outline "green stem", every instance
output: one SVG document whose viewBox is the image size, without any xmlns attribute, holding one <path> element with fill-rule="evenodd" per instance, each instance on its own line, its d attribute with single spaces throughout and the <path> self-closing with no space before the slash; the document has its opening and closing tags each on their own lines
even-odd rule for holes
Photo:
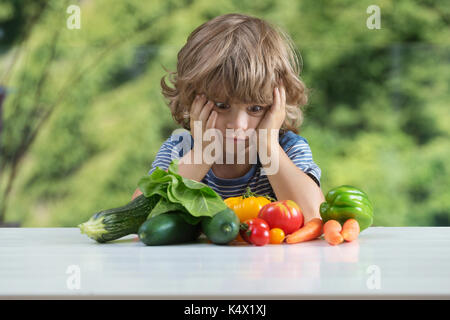
<svg viewBox="0 0 450 320">
<path fill-rule="evenodd" d="M 263 197 L 267 199 L 272 202 L 276 201 L 277 200 L 267 195 L 262 195 L 255 193 L 251 191 L 250 187 L 247 187 L 247 189 L 245 193 L 242 195 L 243 199 L 249 198 L 252 197 Z"/>
</svg>

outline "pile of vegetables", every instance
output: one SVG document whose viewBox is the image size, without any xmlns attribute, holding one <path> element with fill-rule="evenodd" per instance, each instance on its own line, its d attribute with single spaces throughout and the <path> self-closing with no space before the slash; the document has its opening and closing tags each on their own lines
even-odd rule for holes
<svg viewBox="0 0 450 320">
<path fill-rule="evenodd" d="M 225 200 L 226 204 L 241 213 L 239 217 L 241 218 L 240 233 L 241 239 L 257 246 L 268 244 L 280 244 L 284 242 L 291 244 L 313 240 L 322 236 L 330 245 L 336 245 L 345 241 L 349 242 L 357 239 L 360 232 L 370 226 L 373 221 L 373 207 L 366 194 L 361 190 L 355 187 L 344 185 L 330 190 L 325 197 L 326 201 L 321 204 L 320 209 L 321 218 L 314 218 L 304 224 L 304 219 L 301 209 L 293 200 L 276 201 L 267 203 L 261 207 L 256 206 L 255 203 L 262 203 L 261 196 L 253 194 L 249 191 L 240 199 L 233 198 L 229 201 Z"/>
<path fill-rule="evenodd" d="M 101 211 L 95 214 L 86 222 L 79 225 L 81 232 L 101 243 L 118 239 L 128 234 L 138 234 L 141 241 L 147 245 L 163 245 L 194 241 L 200 236 L 201 232 L 205 233 L 209 240 L 217 244 L 225 244 L 235 239 L 239 232 L 239 220 L 233 210 L 229 209 L 220 196 L 213 190 L 205 184 L 184 178 L 178 174 L 178 160 L 173 160 L 167 171 L 158 168 L 151 174 L 140 179 L 138 185 L 143 194 L 122 207 Z"/>
<path fill-rule="evenodd" d="M 373 221 L 373 207 L 366 193 L 359 189 L 352 186 L 344 185 L 331 189 L 326 196 L 326 201 L 321 204 L 320 209 L 320 213 L 324 223 L 324 237 L 326 241 L 332 245 L 337 245 L 345 241 L 352 241 L 356 239 L 360 232 L 372 225 Z"/>
<path fill-rule="evenodd" d="M 239 197 L 233 197 L 223 200 L 215 191 L 205 184 L 178 175 L 178 160 L 173 160 L 167 171 L 158 168 L 151 174 L 141 178 L 138 185 L 143 194 L 122 207 L 100 211 L 92 216 L 89 220 L 79 225 L 81 232 L 100 243 L 115 240 L 130 234 L 138 234 L 140 240 L 147 245 L 165 245 L 195 241 L 203 232 L 209 241 L 215 244 L 225 245 L 233 241 L 244 241 L 257 246 L 286 243 L 291 244 L 317 239 L 322 236 L 329 244 L 334 245 L 357 239 L 359 233 L 371 225 L 373 220 L 373 207 L 366 194 L 358 188 L 345 185 L 330 190 L 326 196 L 326 201 L 320 205 L 320 218 L 315 218 L 305 223 L 301 208 L 292 200 L 277 201 L 267 196 L 255 194 L 248 188 L 245 194 Z"/>
</svg>

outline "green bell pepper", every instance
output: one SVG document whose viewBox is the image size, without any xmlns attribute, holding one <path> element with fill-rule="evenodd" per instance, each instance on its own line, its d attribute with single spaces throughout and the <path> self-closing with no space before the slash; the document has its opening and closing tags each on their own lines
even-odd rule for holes
<svg viewBox="0 0 450 320">
<path fill-rule="evenodd" d="M 353 218 L 358 222 L 361 231 L 369 227 L 373 221 L 373 207 L 366 193 L 359 189 L 353 186 L 343 185 L 332 189 L 328 192 L 325 198 L 327 202 L 323 202 L 320 206 L 320 213 L 324 223 L 329 220 L 337 220 L 342 226 L 346 220 Z"/>
</svg>

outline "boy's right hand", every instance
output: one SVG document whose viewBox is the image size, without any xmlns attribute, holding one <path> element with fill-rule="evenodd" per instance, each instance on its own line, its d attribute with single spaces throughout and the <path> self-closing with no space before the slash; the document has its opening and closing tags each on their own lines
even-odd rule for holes
<svg viewBox="0 0 450 320">
<path fill-rule="evenodd" d="M 199 152 L 203 153 L 204 148 L 211 143 L 211 141 L 204 141 L 203 137 L 206 130 L 215 128 L 217 117 L 217 112 L 213 110 L 214 104 L 211 100 L 207 101 L 206 97 L 203 93 L 202 95 L 197 95 L 193 102 L 191 106 L 190 115 L 190 131 L 192 136 L 194 140 L 194 152 Z M 201 130 L 199 129 L 200 127 L 195 128 L 196 124 L 198 127 L 201 122 Z M 197 149 L 201 145 L 201 150 Z"/>
</svg>

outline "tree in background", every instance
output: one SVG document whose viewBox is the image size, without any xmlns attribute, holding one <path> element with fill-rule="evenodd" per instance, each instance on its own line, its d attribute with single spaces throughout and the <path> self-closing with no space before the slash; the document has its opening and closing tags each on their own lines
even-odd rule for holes
<svg viewBox="0 0 450 320">
<path fill-rule="evenodd" d="M 300 133 L 310 143 L 315 161 L 322 169 L 322 188 L 324 192 L 337 185 L 350 184 L 360 187 L 368 193 L 375 205 L 375 225 L 394 226 L 421 225 L 449 225 L 450 198 L 445 196 L 450 191 L 448 86 L 450 82 L 449 26 L 450 8 L 445 1 L 377 1 L 381 11 L 381 30 L 371 30 L 366 27 L 367 8 L 373 1 L 224 1 L 113 1 L 81 1 L 82 26 L 80 30 L 66 29 L 66 7 L 74 1 L 50 1 L 30 2 L 4 1 L 0 6 L 0 27 L 5 35 L 0 58 L 0 85 L 6 85 L 8 93 L 3 106 L 3 129 L 0 135 L 0 205 L 7 208 L 6 221 L 19 221 L 25 226 L 73 226 L 85 220 L 97 211 L 121 205 L 129 201 L 139 178 L 147 172 L 160 145 L 176 127 L 161 94 L 159 83 L 165 68 L 175 69 L 176 55 L 191 31 L 207 20 L 224 13 L 239 12 L 264 18 L 282 27 L 291 35 L 302 57 L 303 65 L 302 77 L 312 92 Z M 16 61 L 10 69 L 10 61 Z"/>
</svg>

